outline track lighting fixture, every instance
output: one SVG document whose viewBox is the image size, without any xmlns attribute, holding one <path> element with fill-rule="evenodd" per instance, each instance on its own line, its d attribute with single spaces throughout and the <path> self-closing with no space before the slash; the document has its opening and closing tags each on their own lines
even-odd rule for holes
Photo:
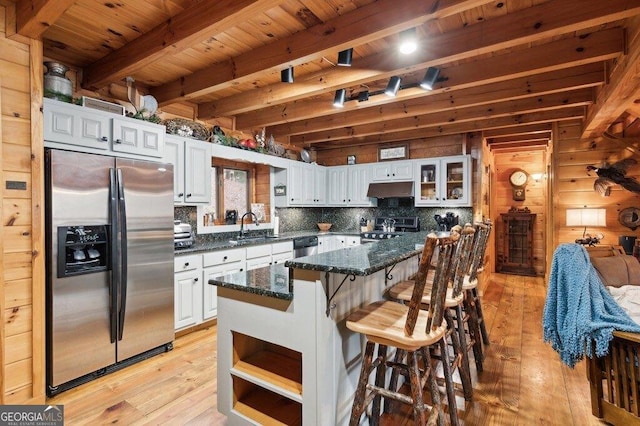
<svg viewBox="0 0 640 426">
<path fill-rule="evenodd" d="M 434 86 L 437 81 L 439 74 L 439 69 L 434 67 L 429 67 L 426 72 L 424 77 L 419 86 L 426 90 L 432 90 Z"/>
<path fill-rule="evenodd" d="M 346 97 L 346 89 L 338 89 L 337 91 L 336 89 L 333 105 L 336 107 L 343 107 Z"/>
<path fill-rule="evenodd" d="M 392 76 L 390 79 L 388 84 L 384 92 L 387 95 L 391 97 L 395 97 L 397 94 L 400 88 L 401 82 L 401 78 L 397 76 Z"/>
<path fill-rule="evenodd" d="M 337 65 L 340 66 L 345 66 L 350 67 L 352 64 L 352 57 L 353 49 L 349 48 L 338 53 L 338 58 Z"/>
<path fill-rule="evenodd" d="M 368 100 L 369 98 L 369 92 L 368 90 L 364 90 L 366 91 L 359 92 L 357 98 L 358 102 L 363 102 Z"/>
<path fill-rule="evenodd" d="M 410 54 L 414 52 L 417 48 L 417 37 L 415 28 L 410 28 L 400 33 L 400 42 L 399 49 L 401 53 L 406 54 Z"/>
<path fill-rule="evenodd" d="M 294 67 L 290 66 L 289 67 L 281 71 L 281 82 L 286 83 L 293 83 L 294 81 L 294 73 L 293 68 Z"/>
</svg>

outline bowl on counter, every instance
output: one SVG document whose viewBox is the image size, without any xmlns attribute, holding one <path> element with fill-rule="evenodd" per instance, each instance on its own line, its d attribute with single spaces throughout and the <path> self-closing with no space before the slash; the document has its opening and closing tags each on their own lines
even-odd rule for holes
<svg viewBox="0 0 640 426">
<path fill-rule="evenodd" d="M 332 225 L 331 223 L 317 223 L 317 225 L 320 230 L 320 231 L 325 232 L 329 231 Z"/>
</svg>

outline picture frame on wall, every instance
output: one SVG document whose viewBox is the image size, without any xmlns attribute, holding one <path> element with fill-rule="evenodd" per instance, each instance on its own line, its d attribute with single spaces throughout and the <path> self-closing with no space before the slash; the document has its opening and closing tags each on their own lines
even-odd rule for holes
<svg viewBox="0 0 640 426">
<path fill-rule="evenodd" d="M 347 158 L 347 164 L 350 165 L 355 165 L 356 163 L 356 156 L 354 155 L 348 155 Z"/>
<path fill-rule="evenodd" d="M 391 146 L 383 147 L 379 147 L 378 152 L 378 161 L 397 160 L 402 159 L 406 159 L 408 156 L 408 147 L 405 143 L 404 145 Z"/>
</svg>

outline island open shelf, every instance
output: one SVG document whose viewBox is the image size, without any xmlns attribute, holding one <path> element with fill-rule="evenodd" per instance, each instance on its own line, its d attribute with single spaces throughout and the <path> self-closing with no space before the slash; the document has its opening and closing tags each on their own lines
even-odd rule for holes
<svg viewBox="0 0 640 426">
<path fill-rule="evenodd" d="M 297 402 L 252 383 L 244 380 L 238 377 L 233 377 L 233 383 L 234 401 L 233 408 L 236 412 L 260 424 L 279 425 L 302 425 L 302 404 Z"/>
</svg>

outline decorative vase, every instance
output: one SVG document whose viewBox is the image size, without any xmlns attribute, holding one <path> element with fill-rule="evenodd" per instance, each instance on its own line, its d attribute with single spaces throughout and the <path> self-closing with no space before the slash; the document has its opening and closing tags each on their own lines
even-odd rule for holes
<svg viewBox="0 0 640 426">
<path fill-rule="evenodd" d="M 44 63 L 48 71 L 44 74 L 44 93 L 46 97 L 68 102 L 72 102 L 73 88 L 73 84 L 65 75 L 69 68 L 59 62 L 48 61 Z"/>
</svg>

